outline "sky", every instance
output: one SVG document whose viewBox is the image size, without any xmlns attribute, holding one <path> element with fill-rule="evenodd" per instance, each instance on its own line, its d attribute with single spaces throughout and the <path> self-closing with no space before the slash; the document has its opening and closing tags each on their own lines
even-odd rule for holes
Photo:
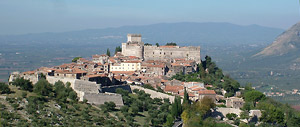
<svg viewBox="0 0 300 127">
<path fill-rule="evenodd" d="M 299 0 L 0 0 L 0 35 L 21 34 L 47 32 L 61 32 L 78 30 L 103 28 L 124 26 L 129 25 L 145 25 L 159 23 L 190 22 L 226 22 L 241 25 L 249 25 L 254 24 L 271 27 L 287 29 L 296 23 L 300 21 Z"/>
</svg>

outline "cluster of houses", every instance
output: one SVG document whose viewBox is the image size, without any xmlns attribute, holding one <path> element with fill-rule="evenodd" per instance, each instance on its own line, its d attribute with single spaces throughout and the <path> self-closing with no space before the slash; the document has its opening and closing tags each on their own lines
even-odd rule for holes
<svg viewBox="0 0 300 127">
<path fill-rule="evenodd" d="M 21 73 L 22 76 L 31 79 L 31 77 L 39 77 L 39 74 L 43 73 L 45 75 L 60 78 L 67 78 L 95 82 L 101 86 L 99 87 L 129 84 L 141 85 L 148 84 L 155 88 L 159 87 L 167 93 L 175 95 L 183 96 L 184 92 L 184 88 L 188 92 L 190 99 L 194 101 L 200 100 L 206 96 L 211 98 L 216 101 L 222 100 L 226 100 L 226 106 L 229 107 L 238 108 L 242 107 L 244 102 L 243 99 L 237 97 L 229 98 L 220 97 L 214 90 L 210 90 L 211 85 L 205 85 L 200 82 L 183 82 L 176 80 L 168 80 L 173 76 L 179 73 L 186 74 L 197 72 L 197 64 L 201 63 L 200 54 L 200 47 L 191 47 L 167 46 L 146 46 L 141 40 L 141 35 L 132 34 L 128 34 L 128 42 L 122 44 L 122 52 L 118 52 L 113 56 L 109 56 L 105 54 L 99 55 L 93 55 L 91 59 L 81 58 L 78 59 L 74 62 L 52 67 L 51 68 L 45 67 L 40 68 L 34 71 L 30 71 Z"/>
</svg>

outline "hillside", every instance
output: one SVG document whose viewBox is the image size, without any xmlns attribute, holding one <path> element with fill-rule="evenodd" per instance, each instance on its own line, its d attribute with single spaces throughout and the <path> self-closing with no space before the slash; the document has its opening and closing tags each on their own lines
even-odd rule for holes
<svg viewBox="0 0 300 127">
<path fill-rule="evenodd" d="M 265 48 L 260 52 L 253 56 L 260 56 L 264 57 L 271 56 L 281 56 L 292 52 L 299 51 L 300 47 L 300 32 L 299 34 L 300 28 L 300 22 L 294 25 L 279 36 L 276 39 L 272 44 Z"/>
</svg>

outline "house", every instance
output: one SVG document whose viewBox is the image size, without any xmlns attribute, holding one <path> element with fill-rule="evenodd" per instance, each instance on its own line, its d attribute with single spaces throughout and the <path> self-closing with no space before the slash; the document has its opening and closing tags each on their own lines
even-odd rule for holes
<svg viewBox="0 0 300 127">
<path fill-rule="evenodd" d="M 226 107 L 231 108 L 242 108 L 244 103 L 245 103 L 243 99 L 242 98 L 234 97 L 229 97 L 231 98 L 227 98 L 226 101 Z"/>
<path fill-rule="evenodd" d="M 184 87 L 179 85 L 178 86 L 176 85 L 177 86 L 166 85 L 164 91 L 168 93 L 175 94 L 179 94 L 181 90 L 182 92 L 184 89 Z"/>
<path fill-rule="evenodd" d="M 204 98 L 204 97 L 208 97 L 212 99 L 214 102 L 216 99 L 216 94 L 214 90 L 200 90 L 199 92 L 198 90 L 199 98 L 198 99 L 200 100 Z"/>
</svg>

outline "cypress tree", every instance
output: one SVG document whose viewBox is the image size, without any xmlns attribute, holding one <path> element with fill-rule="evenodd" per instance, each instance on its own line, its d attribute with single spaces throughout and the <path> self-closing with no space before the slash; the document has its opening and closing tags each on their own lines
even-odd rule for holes
<svg viewBox="0 0 300 127">
<path fill-rule="evenodd" d="M 106 54 L 106 55 L 110 56 L 110 51 L 108 47 Z"/>
<path fill-rule="evenodd" d="M 184 89 L 184 97 L 183 102 L 182 106 L 183 104 L 183 109 L 186 109 L 190 106 L 190 102 L 188 92 L 187 93 L 186 89 Z"/>
</svg>

